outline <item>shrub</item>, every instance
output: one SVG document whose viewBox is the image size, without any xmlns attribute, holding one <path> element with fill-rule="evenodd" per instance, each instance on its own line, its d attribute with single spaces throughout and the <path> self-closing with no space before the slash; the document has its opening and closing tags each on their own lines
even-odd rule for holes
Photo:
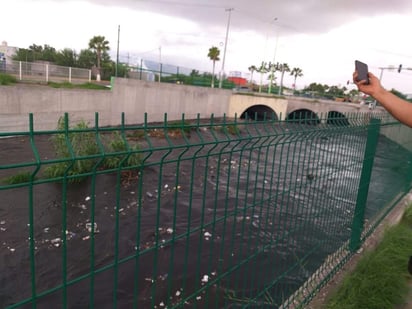
<svg viewBox="0 0 412 309">
<path fill-rule="evenodd" d="M 10 176 L 4 179 L 3 180 L 2 182 L 9 185 L 23 183 L 29 182 L 31 179 L 32 172 L 27 171 L 23 171 L 15 175 Z"/>
<path fill-rule="evenodd" d="M 120 167 L 120 165 L 123 167 L 138 166 L 141 162 L 141 155 L 135 152 L 140 148 L 136 145 L 128 150 L 126 142 L 122 138 L 118 132 L 116 132 L 111 136 L 109 144 L 108 142 L 109 154 L 105 159 L 103 163 L 104 168 L 111 169 Z M 134 152 L 127 158 L 126 162 L 123 162 L 124 158 L 128 155 L 127 151 Z M 118 153 L 122 152 L 125 154 L 111 155 L 109 153 Z"/>
<path fill-rule="evenodd" d="M 137 145 L 128 149 L 127 143 L 118 132 L 112 133 L 107 141 L 103 141 L 107 146 L 106 156 L 103 162 L 99 163 L 102 154 L 97 144 L 94 132 L 88 131 L 88 126 L 83 120 L 74 126 L 68 134 L 64 133 L 58 133 L 51 138 L 56 154 L 57 158 L 66 160 L 52 165 L 46 168 L 44 173 L 47 178 L 60 178 L 66 175 L 70 177 L 68 182 L 80 182 L 86 178 L 87 174 L 93 171 L 97 164 L 104 169 L 109 169 L 122 168 L 139 165 L 141 162 L 141 158 L 140 154 L 136 153 L 139 149 Z M 58 122 L 58 130 L 63 131 L 65 127 L 64 119 L 60 118 Z M 128 156 L 125 162 L 122 161 Z M 132 152 L 129 156 L 129 151 Z"/>
<path fill-rule="evenodd" d="M 88 126 L 83 120 L 73 127 L 74 130 L 87 130 L 83 132 L 69 132 L 66 137 L 66 133 L 60 133 L 55 135 L 51 138 L 56 154 L 59 159 L 63 159 L 67 158 L 68 160 L 54 164 L 44 170 L 46 177 L 51 178 L 63 177 L 66 173 L 69 176 L 73 176 L 87 173 L 91 171 L 97 162 L 97 158 L 87 158 L 87 156 L 97 155 L 99 151 L 93 132 L 87 132 Z M 63 131 L 65 127 L 65 123 L 64 118 L 60 118 L 58 122 L 58 130 Z M 71 182 L 78 182 L 84 179 L 84 177 L 75 177 L 68 180 Z"/>
</svg>

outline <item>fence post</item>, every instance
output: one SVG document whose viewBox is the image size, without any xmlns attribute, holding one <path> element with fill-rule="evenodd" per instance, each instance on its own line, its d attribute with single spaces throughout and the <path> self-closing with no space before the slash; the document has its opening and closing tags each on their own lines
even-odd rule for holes
<svg viewBox="0 0 412 309">
<path fill-rule="evenodd" d="M 72 69 L 73 68 L 69 67 L 69 83 L 71 83 Z"/>
<path fill-rule="evenodd" d="M 19 80 L 22 80 L 22 63 L 23 62 L 19 61 Z"/>
<path fill-rule="evenodd" d="M 46 82 L 50 81 L 49 80 L 49 67 L 47 63 L 46 65 Z"/>
<path fill-rule="evenodd" d="M 358 190 L 356 203 L 351 230 L 351 236 L 349 246 L 350 251 L 353 252 L 357 251 L 360 247 L 362 232 L 363 230 L 365 210 L 369 187 L 373 165 L 375 155 L 380 131 L 380 120 L 372 117 L 369 124 L 366 145 Z"/>
</svg>

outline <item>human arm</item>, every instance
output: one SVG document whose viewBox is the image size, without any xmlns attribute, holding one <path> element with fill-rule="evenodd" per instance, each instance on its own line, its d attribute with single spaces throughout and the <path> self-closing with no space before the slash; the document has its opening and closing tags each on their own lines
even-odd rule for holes
<svg viewBox="0 0 412 309">
<path fill-rule="evenodd" d="M 366 84 L 365 80 L 361 81 L 357 81 L 357 73 L 356 70 L 353 74 L 353 79 L 359 90 L 360 91 L 371 96 L 379 102 L 391 115 L 402 123 L 412 128 L 412 104 L 407 101 L 400 98 L 383 88 L 379 80 L 376 76 L 369 72 L 368 74 L 369 78 L 369 84 Z"/>
</svg>

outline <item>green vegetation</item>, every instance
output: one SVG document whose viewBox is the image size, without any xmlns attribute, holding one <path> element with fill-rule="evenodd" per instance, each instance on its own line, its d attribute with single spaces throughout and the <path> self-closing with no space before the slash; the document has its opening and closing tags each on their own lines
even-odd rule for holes
<svg viewBox="0 0 412 309">
<path fill-rule="evenodd" d="M 17 173 L 19 174 L 13 175 L 2 180 L 2 182 L 9 185 L 22 183 L 26 183 L 30 181 L 32 173 L 28 171 L 25 171 L 21 172 Z"/>
<path fill-rule="evenodd" d="M 165 82 L 177 84 L 192 85 L 197 86 L 210 87 L 212 83 L 212 79 L 214 78 L 212 74 L 206 72 L 201 74 L 198 70 L 193 70 L 189 75 L 177 74 L 173 74 L 166 76 L 162 76 L 161 79 L 162 82 Z M 227 89 L 233 89 L 236 85 L 225 77 L 222 82 L 222 88 Z"/>
<path fill-rule="evenodd" d="M 60 88 L 79 89 L 83 89 L 102 90 L 108 90 L 111 89 L 104 85 L 102 85 L 91 83 L 75 84 L 67 82 L 63 82 L 59 83 L 55 82 L 48 82 L 48 85 L 51 87 L 56 88 Z"/>
<path fill-rule="evenodd" d="M 8 74 L 0 73 L 0 85 L 9 85 L 15 83 L 17 83 L 17 79 L 13 76 Z"/>
<path fill-rule="evenodd" d="M 225 125 L 221 127 L 220 128 L 223 133 L 233 135 L 239 135 L 241 132 L 239 125 L 235 124 L 228 124 L 230 125 Z"/>
<path fill-rule="evenodd" d="M 212 89 L 214 87 L 215 73 L 215 67 L 216 61 L 218 61 L 220 60 L 219 55 L 220 55 L 220 51 L 216 46 L 212 46 L 209 50 L 208 55 L 207 55 L 213 63 L 212 78 L 211 85 Z"/>
<path fill-rule="evenodd" d="M 412 207 L 410 206 L 406 211 L 399 225 L 397 225 L 388 229 L 385 233 L 383 240 L 375 250 L 367 253 L 362 257 L 354 271 L 345 278 L 341 286 L 332 297 L 326 307 L 329 309 L 352 309 L 392 308 L 396 305 L 402 303 L 408 291 L 408 280 L 410 280 L 407 270 L 408 261 L 412 251 Z"/>
<path fill-rule="evenodd" d="M 72 176 L 87 173 L 91 171 L 96 163 L 96 159 L 92 158 L 86 158 L 89 156 L 95 155 L 99 153 L 99 149 L 95 140 L 95 136 L 93 132 L 83 131 L 85 132 L 68 133 L 70 134 L 60 133 L 55 135 L 51 138 L 56 154 L 59 159 L 69 159 L 66 161 L 54 164 L 46 168 L 44 173 L 47 178 L 53 178 L 62 177 L 65 175 Z M 73 129 L 78 130 L 84 130 L 88 129 L 88 125 L 83 121 L 75 125 Z M 64 118 L 59 118 L 57 130 L 64 131 L 65 127 L 65 122 Z M 80 182 L 83 178 L 76 177 L 74 178 L 70 178 L 69 182 Z"/>
<path fill-rule="evenodd" d="M 96 141 L 95 133 L 89 129 L 87 124 L 83 121 L 76 124 L 68 134 L 64 133 L 65 125 L 65 120 L 61 117 L 58 122 L 58 130 L 63 132 L 53 136 L 51 139 L 58 159 L 63 161 L 50 166 L 45 169 L 44 173 L 47 178 L 59 178 L 68 175 L 70 183 L 83 181 L 95 168 L 104 169 L 110 169 L 130 167 L 135 167 L 141 163 L 138 145 L 129 148 L 126 140 L 122 138 L 120 134 L 114 133 L 105 137 L 104 142 L 107 145 L 104 151 L 104 160 L 100 159 L 103 151 L 99 147 Z"/>
<path fill-rule="evenodd" d="M 80 50 L 79 54 L 74 49 L 66 48 L 62 50 L 57 50 L 53 47 L 47 44 L 41 45 L 33 44 L 26 48 L 19 48 L 13 58 L 13 60 L 26 62 L 45 61 L 62 66 L 90 69 L 94 66 L 96 66 L 100 73 L 103 80 L 110 80 L 110 77 L 115 75 L 116 69 L 116 62 L 112 61 L 107 51 L 110 50 L 109 43 L 104 36 L 95 36 L 89 40 L 88 48 Z M 118 65 L 118 76 L 125 76 L 126 66 L 122 65 Z"/>
<path fill-rule="evenodd" d="M 109 151 L 103 162 L 103 167 L 109 169 L 113 169 L 121 167 L 125 167 L 138 166 L 141 162 L 141 154 L 137 153 L 139 149 L 138 144 L 128 150 L 128 145 L 126 141 L 122 139 L 121 135 L 117 131 L 110 137 L 110 141 L 108 145 Z"/>
</svg>

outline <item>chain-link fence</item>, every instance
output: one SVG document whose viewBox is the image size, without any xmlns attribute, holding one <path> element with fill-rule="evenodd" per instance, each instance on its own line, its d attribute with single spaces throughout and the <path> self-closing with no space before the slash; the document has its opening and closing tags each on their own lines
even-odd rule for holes
<svg viewBox="0 0 412 309">
<path fill-rule="evenodd" d="M 8 308 L 194 308 L 291 308 L 303 306 L 360 247 L 366 235 L 411 187 L 410 151 L 380 134 L 405 128 L 385 114 L 366 114 L 346 115 L 332 121 L 312 122 L 299 120 L 280 121 L 267 118 L 259 121 L 219 118 L 183 120 L 173 122 L 148 123 L 132 126 L 121 125 L 115 128 L 100 127 L 97 113 L 94 124 L 70 123 L 67 115 L 59 121 L 56 131 L 33 131 L 35 117 L 30 116 L 30 129 L 23 133 L 0 133 L 0 193 L 1 197 L 0 216 L 1 239 L 0 306 Z"/>
<path fill-rule="evenodd" d="M 8 61 L 10 62 L 3 61 L 0 65 L 0 72 L 1 72 L 13 75 L 20 81 L 51 82 L 87 83 L 91 81 L 91 70 L 85 69 L 60 66 L 43 62 L 41 62 Z"/>
</svg>

